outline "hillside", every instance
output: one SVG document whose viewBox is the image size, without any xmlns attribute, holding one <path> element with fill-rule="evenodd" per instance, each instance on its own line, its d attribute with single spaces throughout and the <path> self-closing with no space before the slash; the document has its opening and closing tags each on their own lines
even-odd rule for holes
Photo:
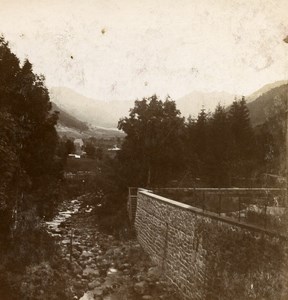
<svg viewBox="0 0 288 300">
<path fill-rule="evenodd" d="M 273 89 L 283 85 L 287 84 L 288 82 L 287 80 L 280 80 L 282 81 L 278 81 L 271 83 L 265 85 L 250 95 L 246 97 L 246 99 L 247 103 L 251 102 L 255 100 L 266 93 Z"/>
<path fill-rule="evenodd" d="M 189 94 L 181 98 L 177 99 L 177 107 L 181 112 L 183 116 L 187 117 L 190 115 L 196 117 L 202 108 L 203 107 L 208 111 L 213 111 L 219 102 L 220 103 L 225 106 L 230 105 L 233 101 L 236 96 L 229 93 L 223 92 L 206 92 L 194 91 Z"/>
<path fill-rule="evenodd" d="M 54 87 L 50 89 L 50 93 L 51 101 L 57 104 L 57 106 L 63 109 L 68 113 L 83 121 L 84 121 L 93 125 L 100 126 L 107 128 L 116 128 L 120 118 L 127 115 L 130 109 L 133 105 L 133 101 L 102 101 L 86 97 L 78 93 L 71 89 L 64 87 Z"/>
<path fill-rule="evenodd" d="M 75 129 L 79 131 L 85 131 L 89 129 L 89 128 L 86 123 L 83 122 L 79 120 L 62 109 L 59 106 L 52 102 L 52 110 L 54 111 L 58 111 L 59 113 L 59 117 L 58 124 L 62 126 Z"/>
<path fill-rule="evenodd" d="M 177 99 L 177 107 L 181 112 L 183 116 L 188 117 L 189 115 L 193 116 L 197 116 L 203 106 L 207 111 L 213 111 L 217 105 L 219 103 L 229 109 L 230 104 L 231 105 L 235 98 L 239 99 L 242 97 L 238 95 L 233 95 L 226 92 L 206 92 L 194 91 L 189 94 L 181 98 Z M 273 101 L 270 99 L 274 99 L 278 94 L 284 95 L 283 86 L 288 84 L 288 81 L 283 80 L 267 84 L 262 87 L 250 95 L 246 97 L 247 104 L 250 111 L 250 115 L 251 119 L 253 125 L 257 125 L 263 123 L 265 119 L 268 112 L 272 106 Z"/>
<path fill-rule="evenodd" d="M 130 109 L 133 105 L 134 100 L 128 101 L 114 101 L 106 102 L 86 97 L 68 88 L 62 87 L 55 87 L 50 90 L 50 97 L 53 102 L 53 109 L 60 111 L 59 128 L 60 133 L 66 132 L 69 135 L 78 136 L 84 133 L 90 135 L 105 136 L 106 134 L 110 135 L 122 135 L 116 128 L 120 118 L 128 115 Z M 177 107 L 181 112 L 183 116 L 187 117 L 190 115 L 196 117 L 203 106 L 208 111 L 213 111 L 219 102 L 229 108 L 235 97 L 240 98 L 239 96 L 224 92 L 206 92 L 194 91 L 189 94 L 176 100 Z M 266 85 L 249 96 L 246 97 L 248 107 L 250 112 L 251 122 L 255 126 L 264 122 L 268 112 L 272 106 L 273 100 L 278 95 L 284 96 L 287 89 L 287 81 L 277 81 Z M 92 124 L 88 127 L 84 122 Z"/>
<path fill-rule="evenodd" d="M 97 126 L 109 127 L 116 128 L 120 118 L 128 115 L 130 107 L 133 107 L 135 99 L 123 101 L 102 101 L 86 97 L 66 87 L 52 87 L 50 91 L 51 100 L 67 112 L 79 119 Z M 219 102 L 226 106 L 231 104 L 236 96 L 229 93 L 223 92 L 207 92 L 193 91 L 187 95 L 175 100 L 183 116 L 188 117 L 189 115 L 196 116 L 203 106 L 208 110 L 213 110 Z"/>
<path fill-rule="evenodd" d="M 288 88 L 288 84 L 285 84 L 278 87 L 272 89 L 260 96 L 255 100 L 247 104 L 250 113 L 250 117 L 252 125 L 256 126 L 265 122 L 267 118 L 269 111 L 271 111 L 274 102 L 278 99 L 287 99 Z"/>
<path fill-rule="evenodd" d="M 52 102 L 52 111 L 59 111 L 59 118 L 58 123 L 56 127 L 57 131 L 60 136 L 66 136 L 70 138 L 86 138 L 93 137 L 102 138 L 123 137 L 124 133 L 120 131 L 115 128 L 107 128 L 90 125 L 88 125 L 65 111 L 65 110 L 61 108 L 56 104 Z"/>
<path fill-rule="evenodd" d="M 108 139 L 116 137 L 124 137 L 125 135 L 123 132 L 116 129 L 101 128 L 96 126 L 90 126 L 88 130 L 82 131 L 69 127 L 58 124 L 56 127 L 57 132 L 59 136 L 64 136 L 64 135 L 69 138 L 87 138 L 92 137 L 99 138 Z"/>
</svg>

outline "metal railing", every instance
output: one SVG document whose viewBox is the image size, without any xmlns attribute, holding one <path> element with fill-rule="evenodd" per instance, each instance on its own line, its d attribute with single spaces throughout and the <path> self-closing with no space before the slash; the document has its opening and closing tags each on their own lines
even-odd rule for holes
<svg viewBox="0 0 288 300">
<path fill-rule="evenodd" d="M 129 219 L 132 225 L 133 224 L 134 224 L 136 214 L 137 204 L 137 196 L 138 188 L 136 187 L 129 187 L 128 200 L 127 204 L 127 208 Z"/>
<path fill-rule="evenodd" d="M 281 232 L 286 231 L 288 223 L 286 189 L 276 188 L 185 188 L 160 188 L 152 190 L 154 193 L 164 197 L 202 209 L 203 212 L 207 211 L 215 213 L 221 216 L 230 218 L 236 221 L 243 222 L 262 227 L 265 229 L 280 231 Z"/>
</svg>

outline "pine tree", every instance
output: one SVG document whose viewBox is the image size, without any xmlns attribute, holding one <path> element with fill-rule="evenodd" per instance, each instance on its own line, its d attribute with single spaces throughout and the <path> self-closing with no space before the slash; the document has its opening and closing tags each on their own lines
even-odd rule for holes
<svg viewBox="0 0 288 300">
<path fill-rule="evenodd" d="M 206 155 L 207 147 L 207 139 L 209 116 L 206 112 L 205 108 L 203 107 L 198 115 L 195 125 L 195 149 L 196 153 L 199 158 L 199 159 L 203 161 Z"/>
<path fill-rule="evenodd" d="M 230 142 L 230 132 L 228 124 L 228 119 L 227 114 L 224 107 L 218 104 L 209 122 L 208 137 L 207 165 L 210 181 L 210 185 L 218 187 L 228 186 L 228 179 L 227 181 L 228 173 L 229 148 Z"/>
<path fill-rule="evenodd" d="M 244 97 L 239 101 L 235 100 L 230 108 L 228 116 L 231 134 L 230 159 L 231 172 L 233 176 L 241 176 L 246 177 L 251 175 L 252 168 L 255 151 L 255 142 L 253 130 L 250 121 L 249 111 L 247 107 L 246 102 Z"/>
</svg>

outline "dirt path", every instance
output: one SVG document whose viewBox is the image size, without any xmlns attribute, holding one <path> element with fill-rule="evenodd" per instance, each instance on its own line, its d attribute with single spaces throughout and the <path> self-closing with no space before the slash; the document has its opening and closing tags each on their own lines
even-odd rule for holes
<svg viewBox="0 0 288 300">
<path fill-rule="evenodd" d="M 161 272 L 150 260 L 140 247 L 136 240 L 120 241 L 112 236 L 100 232 L 97 226 L 96 220 L 93 208 L 84 204 L 84 197 L 79 199 L 64 203 L 59 213 L 53 221 L 47 223 L 50 233 L 57 239 L 61 249 L 62 260 L 64 260 L 67 267 L 67 276 L 69 275 L 71 286 L 70 288 L 75 299 L 88 300 L 93 299 L 102 300 L 114 300 L 119 299 L 136 300 L 140 299 L 147 300 L 152 299 L 173 300 L 177 298 L 171 286 L 169 286 L 161 276 Z"/>
</svg>

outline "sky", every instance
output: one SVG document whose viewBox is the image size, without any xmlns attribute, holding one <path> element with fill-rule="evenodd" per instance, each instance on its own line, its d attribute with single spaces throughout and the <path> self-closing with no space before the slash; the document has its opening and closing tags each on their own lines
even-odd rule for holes
<svg viewBox="0 0 288 300">
<path fill-rule="evenodd" d="M 60 86 L 68 87 L 86 96 L 101 100 L 129 100 L 151 95 L 155 93 L 161 96 L 169 94 L 174 100 L 194 91 L 224 91 L 239 95 L 248 95 L 267 83 L 288 79 L 288 45 L 282 41 L 288 34 L 288 0 L 142 0 L 0 0 L 0 31 L 8 41 L 12 50 L 21 60 L 28 58 L 33 65 L 34 71 L 45 76 L 47 87 Z"/>
</svg>

